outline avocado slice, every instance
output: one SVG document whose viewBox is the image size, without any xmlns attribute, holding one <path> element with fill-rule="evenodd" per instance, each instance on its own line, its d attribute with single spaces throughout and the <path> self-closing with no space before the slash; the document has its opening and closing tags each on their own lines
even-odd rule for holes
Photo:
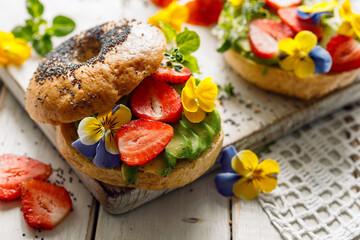
<svg viewBox="0 0 360 240">
<path fill-rule="evenodd" d="M 138 169 L 146 173 L 149 173 L 165 177 L 172 171 L 176 164 L 176 158 L 175 158 L 171 155 L 165 151 L 162 151 L 160 154 L 149 162 L 138 167 L 140 168 Z"/>
<path fill-rule="evenodd" d="M 189 128 L 195 132 L 195 134 L 199 136 L 199 137 L 202 141 L 202 145 L 201 152 L 207 149 L 210 145 L 213 139 L 213 138 L 215 131 L 215 130 L 206 123 L 204 121 L 199 123 L 193 123 L 186 119 L 186 117 L 183 117 L 181 121 L 183 121 Z"/>
<path fill-rule="evenodd" d="M 214 136 L 219 135 L 221 128 L 221 119 L 217 109 L 216 108 L 211 112 L 206 114 L 206 118 L 202 121 L 208 124 L 208 125 L 214 129 Z"/>
<path fill-rule="evenodd" d="M 122 165 L 121 170 L 123 178 L 126 183 L 126 187 L 127 186 L 130 184 L 134 184 L 136 182 L 137 176 L 136 174 L 138 169 L 138 166 L 131 166 L 124 163 L 122 163 Z"/>
<path fill-rule="evenodd" d="M 192 152 L 190 157 L 188 158 L 193 159 L 194 159 L 198 157 L 202 150 L 202 139 L 190 128 L 186 125 L 184 121 L 180 120 L 178 124 L 175 127 L 179 132 L 183 134 L 189 139 L 190 139 L 192 147 Z"/>
<path fill-rule="evenodd" d="M 191 157 L 192 151 L 192 149 L 191 140 L 188 138 L 182 133 L 175 128 L 174 129 L 174 134 L 172 138 L 168 144 L 165 149 L 166 152 L 175 158 L 178 159 L 188 158 Z"/>
</svg>

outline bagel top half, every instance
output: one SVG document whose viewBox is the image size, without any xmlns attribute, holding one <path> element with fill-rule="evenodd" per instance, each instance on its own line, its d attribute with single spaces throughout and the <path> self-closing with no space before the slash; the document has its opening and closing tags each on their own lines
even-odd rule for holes
<svg viewBox="0 0 360 240">
<path fill-rule="evenodd" d="M 31 118 L 40 123 L 49 123 L 55 125 L 61 123 L 70 123 L 96 113 L 111 110 L 116 102 L 123 96 L 128 94 L 140 84 L 143 79 L 156 71 L 162 60 L 166 45 L 165 37 L 159 29 L 149 24 L 136 21 L 121 20 L 116 22 L 110 22 L 94 27 L 71 38 L 63 43 L 43 58 L 29 83 L 26 93 L 26 108 Z"/>
</svg>

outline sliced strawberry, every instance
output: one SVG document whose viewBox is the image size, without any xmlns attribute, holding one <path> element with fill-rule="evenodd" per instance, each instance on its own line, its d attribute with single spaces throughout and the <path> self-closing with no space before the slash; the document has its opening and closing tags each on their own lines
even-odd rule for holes
<svg viewBox="0 0 360 240">
<path fill-rule="evenodd" d="M 32 178 L 39 180 L 44 181 L 51 175 L 52 171 L 51 167 L 36 160 L 23 156 L 18 156 L 10 154 L 7 154 L 0 156 L 0 200 L 10 200 L 20 198 L 20 190 L 21 184 L 24 180 Z"/>
<path fill-rule="evenodd" d="M 301 0 L 266 0 L 265 3 L 267 5 L 273 9 L 277 10 L 277 9 L 281 8 L 285 8 L 298 6 L 301 2 Z"/>
<path fill-rule="evenodd" d="M 31 179 L 24 181 L 21 187 L 21 196 L 22 210 L 25 220 L 29 226 L 38 229 L 52 229 L 60 223 L 67 215 L 71 211 L 72 203 L 69 194 L 65 188 L 60 186 L 57 186 L 53 184 Z"/>
<path fill-rule="evenodd" d="M 288 37 L 292 38 L 294 34 L 292 30 L 286 25 L 272 20 L 262 19 L 256 19 L 250 23 L 249 28 L 249 39 L 252 51 L 256 55 L 261 58 L 270 59 L 276 56 L 278 52 L 278 42 L 282 39 Z"/>
<path fill-rule="evenodd" d="M 151 78 L 146 78 L 141 85 L 136 88 L 131 97 L 130 101 L 131 109 L 133 113 L 136 117 L 141 118 L 158 121 L 165 122 L 175 123 L 180 119 L 182 112 L 182 108 L 181 99 L 179 95 L 171 86 L 164 82 L 157 81 Z"/>
<path fill-rule="evenodd" d="M 315 25 L 312 20 L 312 19 L 305 20 L 298 17 L 297 11 L 298 11 L 297 7 L 292 7 L 288 8 L 281 8 L 277 10 L 278 15 L 283 22 L 287 25 L 296 33 L 301 32 L 299 31 L 307 30 L 313 32 L 317 37 L 319 42 L 322 39 L 323 33 L 322 27 L 319 25 Z"/>
<path fill-rule="evenodd" d="M 163 8 L 168 6 L 173 0 L 151 0 L 154 4 L 158 6 Z"/>
<path fill-rule="evenodd" d="M 327 50 L 330 54 L 332 58 L 333 62 L 330 72 L 338 72 L 347 71 L 355 69 L 360 68 L 360 44 L 356 40 L 351 37 L 346 36 L 342 35 L 336 35 L 330 39 L 327 45 Z"/>
<path fill-rule="evenodd" d="M 155 73 L 151 75 L 152 78 L 157 80 L 166 82 L 174 84 L 179 84 L 184 83 L 190 78 L 191 74 L 191 70 L 188 68 L 184 66 L 182 71 L 180 72 L 176 71 L 174 68 L 166 67 L 162 67 L 160 66 Z M 164 65 L 168 60 L 164 58 L 162 62 Z"/>
<path fill-rule="evenodd" d="M 173 129 L 170 125 L 159 122 L 142 119 L 138 119 L 130 122 L 122 126 L 119 130 L 116 137 L 117 142 L 120 154 L 122 161 L 131 166 L 136 166 L 144 164 L 148 162 L 154 158 L 162 151 L 163 151 L 171 139 L 173 135 Z"/>
</svg>

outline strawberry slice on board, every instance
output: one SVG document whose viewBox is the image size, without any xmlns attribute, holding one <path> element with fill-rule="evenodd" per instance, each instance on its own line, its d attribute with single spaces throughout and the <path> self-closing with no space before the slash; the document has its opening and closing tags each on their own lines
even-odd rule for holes
<svg viewBox="0 0 360 240">
<path fill-rule="evenodd" d="M 20 190 L 22 182 L 27 179 L 31 178 L 39 180 L 44 181 L 52 174 L 52 170 L 50 166 L 43 163 L 37 160 L 24 156 L 19 156 L 11 154 L 6 154 L 1 156 L 0 157 L 0 200 L 11 200 L 20 198 Z"/>
<path fill-rule="evenodd" d="M 282 22 L 289 26 L 295 33 L 297 33 L 301 31 L 306 30 L 313 32 L 317 37 L 318 38 L 318 42 L 322 39 L 323 33 L 322 27 L 319 25 L 315 25 L 312 20 L 313 19 L 307 19 L 307 20 L 299 18 L 297 13 L 298 9 L 297 7 L 291 7 L 289 8 L 281 8 L 277 10 L 278 15 Z"/>
<path fill-rule="evenodd" d="M 184 66 L 183 67 L 182 71 L 179 72 L 174 69 L 176 68 L 164 67 L 160 66 L 155 73 L 151 75 L 152 78 L 157 80 L 160 81 L 167 82 L 173 84 L 180 84 L 184 83 L 190 78 L 191 74 L 192 74 L 190 69 Z M 167 59 L 163 59 L 162 63 L 165 65 L 168 60 Z"/>
<path fill-rule="evenodd" d="M 330 54 L 332 58 L 333 62 L 330 72 L 338 72 L 349 71 L 355 69 L 360 68 L 360 44 L 356 40 L 351 37 L 342 35 L 336 35 L 331 38 L 327 45 L 327 50 Z"/>
<path fill-rule="evenodd" d="M 116 137 L 117 142 L 120 154 L 122 161 L 131 166 L 136 166 L 144 164 L 148 162 L 154 158 L 164 150 L 166 146 L 170 141 L 174 133 L 173 129 L 170 125 L 159 122 L 142 119 L 138 119 L 130 122 L 122 126 L 119 130 Z"/>
<path fill-rule="evenodd" d="M 266 0 L 265 3 L 265 4 L 271 8 L 276 10 L 280 8 L 285 8 L 298 6 L 301 2 L 301 0 Z"/>
<path fill-rule="evenodd" d="M 152 2 L 156 5 L 163 8 L 168 6 L 173 0 L 151 0 L 151 2 Z"/>
<path fill-rule="evenodd" d="M 72 204 L 68 191 L 63 187 L 52 184 L 32 179 L 24 181 L 21 187 L 21 198 L 22 210 L 25 220 L 29 226 L 38 229 L 46 229 L 48 230 L 52 229 L 60 223 L 68 214 L 72 208 Z"/>
<path fill-rule="evenodd" d="M 146 78 L 141 85 L 136 88 L 131 97 L 130 101 L 131 109 L 134 115 L 138 118 L 142 118 L 157 121 L 174 123 L 178 121 L 181 117 L 183 107 L 182 109 L 181 99 L 179 95 L 171 86 L 164 82 L 157 81 L 151 78 Z"/>
<path fill-rule="evenodd" d="M 293 37 L 294 33 L 287 25 L 272 20 L 264 19 L 255 19 L 250 23 L 249 28 L 249 39 L 252 51 L 255 55 L 261 58 L 270 59 L 276 56 L 278 52 L 278 42 L 282 39 L 289 37 Z"/>
</svg>

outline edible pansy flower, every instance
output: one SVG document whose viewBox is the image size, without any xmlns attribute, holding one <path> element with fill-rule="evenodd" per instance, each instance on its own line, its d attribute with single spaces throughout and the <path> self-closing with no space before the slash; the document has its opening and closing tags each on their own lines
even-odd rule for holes
<svg viewBox="0 0 360 240">
<path fill-rule="evenodd" d="M 112 111 L 107 114 L 94 117 L 86 117 L 79 123 L 78 130 L 79 139 L 71 144 L 83 155 L 88 158 L 94 158 L 93 163 L 97 166 L 103 168 L 112 168 L 119 164 L 121 160 L 120 157 L 118 148 L 115 139 L 117 133 L 121 126 L 131 121 L 131 113 L 130 109 L 123 105 L 117 105 Z"/>
<path fill-rule="evenodd" d="M 205 118 L 206 112 L 212 112 L 215 107 L 215 102 L 217 94 L 218 89 L 216 84 L 212 82 L 212 78 L 208 77 L 204 79 L 200 82 L 198 86 L 196 86 L 196 81 L 192 75 L 186 83 L 182 91 L 181 98 L 182 103 L 185 115 L 188 120 L 194 123 L 199 123 Z"/>
<path fill-rule="evenodd" d="M 215 178 L 215 183 L 219 193 L 225 196 L 233 196 L 233 195 L 249 200 L 256 198 L 259 192 L 262 191 L 267 193 L 273 191 L 277 185 L 277 180 L 276 176 L 280 171 L 278 163 L 272 159 L 268 159 L 260 162 L 256 154 L 249 150 L 245 150 L 238 153 L 232 145 L 222 150 L 220 161 L 223 173 L 218 174 Z"/>
<path fill-rule="evenodd" d="M 243 2 L 243 0 L 230 0 L 228 1 L 232 4 L 231 5 L 236 7 L 241 5 Z"/>
<path fill-rule="evenodd" d="M 301 31 L 293 38 L 295 39 L 289 38 L 282 39 L 279 43 L 279 64 L 282 69 L 291 71 L 292 70 L 294 71 L 295 75 L 301 78 L 307 77 L 315 72 L 320 73 L 325 73 L 329 71 L 331 67 L 332 61 L 330 54 L 326 50 L 321 47 L 317 45 L 317 39 L 316 35 L 309 31 Z"/>
<path fill-rule="evenodd" d="M 360 38 L 360 14 L 355 14 L 357 13 L 352 12 L 352 9 L 351 4 L 349 0 L 345 0 L 339 10 L 339 13 L 341 17 L 345 19 L 341 24 L 338 30 L 338 34 L 344 35 L 347 36 L 356 37 L 356 36 Z"/>
<path fill-rule="evenodd" d="M 320 23 L 320 20 L 323 15 L 332 15 L 332 13 L 334 9 L 338 4 L 338 2 L 336 1 L 333 1 L 329 2 L 321 2 L 316 4 L 312 6 L 302 5 L 298 7 L 298 16 L 302 19 L 306 20 L 308 19 L 312 19 L 313 23 L 317 25 Z"/>
<path fill-rule="evenodd" d="M 150 17 L 148 20 L 149 23 L 156 26 L 159 26 L 159 22 L 164 22 L 170 24 L 176 31 L 180 32 L 181 30 L 182 24 L 186 22 L 188 19 L 189 15 L 189 11 L 187 7 L 182 5 L 180 5 L 174 1 L 172 3 L 165 8 L 161 10 L 156 14 Z"/>
<path fill-rule="evenodd" d="M 26 40 L 19 38 L 15 38 L 15 36 L 11 33 L 0 31 L 0 66 L 4 66 L 10 63 L 14 64 L 19 66 L 23 64 L 23 62 L 29 58 L 31 53 L 31 49 Z"/>
</svg>

